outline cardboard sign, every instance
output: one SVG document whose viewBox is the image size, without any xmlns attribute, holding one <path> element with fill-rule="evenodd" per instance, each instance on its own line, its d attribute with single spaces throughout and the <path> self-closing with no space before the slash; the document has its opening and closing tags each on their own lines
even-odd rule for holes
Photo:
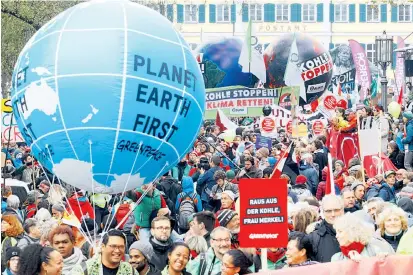
<svg viewBox="0 0 413 275">
<path fill-rule="evenodd" d="M 239 184 L 240 198 L 240 231 L 239 236 L 240 246 L 244 248 L 253 248 L 258 247 L 263 248 L 286 247 L 288 242 L 288 227 L 287 204 L 287 179 L 241 179 Z"/>
<path fill-rule="evenodd" d="M 324 128 L 324 124 L 322 120 L 315 120 L 312 125 L 312 130 L 314 135 L 319 135 L 323 133 Z"/>
<path fill-rule="evenodd" d="M 255 144 L 256 149 L 263 148 L 268 148 L 271 152 L 272 144 L 272 139 L 269 137 L 262 136 L 260 135 L 255 136 L 257 137 Z"/>
</svg>

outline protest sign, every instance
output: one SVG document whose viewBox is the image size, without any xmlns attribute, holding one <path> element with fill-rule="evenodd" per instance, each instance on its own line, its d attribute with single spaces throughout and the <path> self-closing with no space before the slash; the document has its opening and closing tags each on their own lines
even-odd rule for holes
<svg viewBox="0 0 413 275">
<path fill-rule="evenodd" d="M 10 141 L 15 142 L 24 142 L 24 140 L 15 120 L 15 118 L 12 113 L 12 109 L 10 99 L 2 99 L 1 114 L 2 121 L 1 134 L 2 143 Z"/>
<path fill-rule="evenodd" d="M 323 133 L 325 125 L 324 124 L 322 120 L 320 119 L 316 119 L 318 120 L 314 120 L 312 126 L 312 130 L 314 135 L 321 135 Z"/>
<path fill-rule="evenodd" d="M 262 136 L 260 135 L 255 136 L 257 137 L 255 145 L 256 149 L 263 148 L 268 148 L 270 151 L 272 147 L 272 139 L 269 137 Z"/>
<path fill-rule="evenodd" d="M 287 193 L 287 181 L 284 179 L 273 178 L 271 179 L 241 179 L 239 184 L 240 194 L 240 231 L 239 236 L 240 246 L 245 248 L 250 247 L 259 247 L 263 248 L 280 247 L 286 247 L 288 240 Z"/>
</svg>

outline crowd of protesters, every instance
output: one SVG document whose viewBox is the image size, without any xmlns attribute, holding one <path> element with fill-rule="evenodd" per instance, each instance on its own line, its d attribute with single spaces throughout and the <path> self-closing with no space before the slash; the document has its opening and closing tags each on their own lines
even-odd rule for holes
<svg viewBox="0 0 413 275">
<path fill-rule="evenodd" d="M 256 141 L 259 131 L 250 131 L 240 127 L 234 139 L 229 142 L 220 138 L 220 127 L 206 122 L 191 152 L 157 182 L 144 185 L 140 188 L 118 195 L 92 194 L 65 184 L 42 168 L 30 154 L 30 149 L 23 143 L 6 143 L 2 150 L 6 157 L 2 178 L 17 180 L 27 184 L 29 193 L 20 192 L 18 186 L 2 185 L 2 273 L 8 275 L 62 274 L 81 275 L 115 274 L 122 275 L 136 274 L 145 275 L 158 274 L 229 275 L 253 273 L 261 270 L 261 248 L 241 249 L 237 238 L 240 230 L 238 182 L 244 178 L 270 178 L 283 155 L 293 146 L 296 159 L 296 173 L 283 172 L 280 177 L 288 179 L 289 242 L 286 247 L 269 248 L 267 261 L 269 270 L 274 270 L 329 262 L 351 260 L 358 261 L 365 257 L 384 256 L 395 254 L 413 255 L 413 125 L 413 115 L 409 110 L 403 113 L 399 121 L 384 117 L 381 106 L 358 108 L 359 120 L 354 123 L 355 113 L 350 110 L 337 110 L 337 116 L 331 122 L 332 126 L 344 131 L 357 130 L 357 124 L 376 123 L 388 123 L 387 132 L 383 134 L 383 150 L 398 169 L 385 171 L 371 178 L 367 177 L 360 159 L 355 158 L 346 163 L 340 160 L 333 160 L 334 194 L 326 194 L 326 184 L 328 160 L 327 134 L 309 138 L 293 139 L 281 128 L 269 148 L 256 148 Z"/>
</svg>

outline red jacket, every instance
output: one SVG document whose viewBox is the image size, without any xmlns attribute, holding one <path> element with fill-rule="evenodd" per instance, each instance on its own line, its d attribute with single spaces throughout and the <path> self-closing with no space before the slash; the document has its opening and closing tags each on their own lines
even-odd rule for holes
<svg viewBox="0 0 413 275">
<path fill-rule="evenodd" d="M 69 213 L 73 213 L 81 222 L 83 216 L 88 215 L 90 219 L 95 219 L 93 207 L 89 201 L 86 197 L 79 194 L 75 194 L 75 195 L 68 199 L 68 205 L 67 210 Z"/>
</svg>

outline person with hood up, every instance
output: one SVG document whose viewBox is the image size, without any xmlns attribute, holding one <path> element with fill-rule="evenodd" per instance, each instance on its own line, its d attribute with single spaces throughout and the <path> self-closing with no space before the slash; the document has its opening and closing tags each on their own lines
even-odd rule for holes
<svg viewBox="0 0 413 275">
<path fill-rule="evenodd" d="M 301 156 L 301 159 L 299 163 L 299 174 L 305 176 L 307 180 L 306 181 L 309 187 L 309 189 L 314 196 L 316 195 L 317 187 L 318 187 L 319 179 L 317 171 L 312 165 L 313 157 L 310 153 L 306 153 Z"/>
<path fill-rule="evenodd" d="M 94 219 L 95 217 L 93 208 L 87 197 L 85 196 L 84 191 L 80 190 L 81 189 L 76 188 L 75 192 L 72 197 L 69 198 L 68 201 L 69 206 L 67 208 L 68 212 L 72 211 L 75 216 L 76 216 L 78 220 L 82 220 L 84 218 L 89 218 Z"/>
<path fill-rule="evenodd" d="M 411 227 L 413 226 L 413 203 L 412 199 L 406 197 L 401 197 L 397 203 L 398 208 L 399 207 L 406 212 L 408 221 L 408 226 Z"/>
<path fill-rule="evenodd" d="M 307 178 L 303 175 L 299 175 L 296 177 L 296 181 L 295 185 L 292 186 L 292 192 L 294 192 L 297 196 L 299 200 L 301 200 L 307 197 L 311 197 L 312 195 L 310 188 L 307 183 Z"/>
<path fill-rule="evenodd" d="M 71 274 L 72 269 L 77 265 L 87 260 L 80 249 L 74 246 L 75 238 L 72 230 L 69 226 L 61 225 L 56 227 L 50 232 L 49 237 L 49 241 L 52 247 L 60 253 L 63 258 L 63 266 L 62 275 L 67 275 Z"/>
<path fill-rule="evenodd" d="M 405 127 L 406 137 L 401 140 L 401 141 L 405 148 L 405 153 L 404 166 L 407 171 L 412 172 L 413 170 L 412 164 L 413 158 L 413 113 L 409 111 L 403 113 L 403 120 L 406 125 Z"/>
<path fill-rule="evenodd" d="M 188 217 L 193 214 L 202 211 L 202 202 L 200 197 L 194 190 L 194 184 L 191 177 L 185 175 L 182 180 L 182 186 L 183 192 L 179 193 L 176 200 L 175 207 L 175 211 L 177 214 L 178 227 L 181 232 L 179 233 L 185 233 L 182 231 L 189 230 L 189 226 Z M 194 210 L 192 214 L 187 211 L 180 211 L 181 203 L 186 200 L 189 200 L 193 202 Z"/>
<path fill-rule="evenodd" d="M 130 246 L 129 251 L 129 262 L 136 271 L 139 272 L 139 275 L 161 275 L 161 272 L 151 263 L 153 255 L 154 257 L 154 252 L 152 246 L 147 242 L 140 240 L 135 242 Z"/>
<path fill-rule="evenodd" d="M 41 235 L 38 224 L 37 220 L 33 218 L 31 218 L 26 220 L 23 227 L 24 231 L 25 231 L 22 239 L 20 239 L 17 245 L 22 250 L 27 246 L 31 244 L 39 243 Z"/>
</svg>

